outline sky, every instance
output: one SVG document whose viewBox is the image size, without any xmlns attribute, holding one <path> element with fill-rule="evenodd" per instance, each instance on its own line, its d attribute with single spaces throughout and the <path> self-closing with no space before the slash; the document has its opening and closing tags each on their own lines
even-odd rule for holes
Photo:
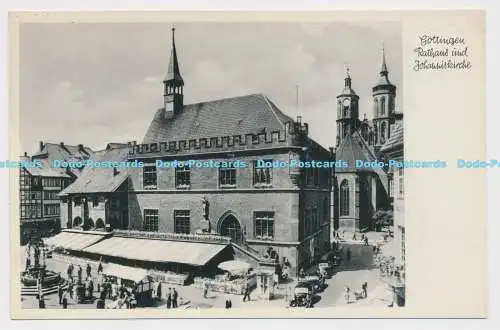
<svg viewBox="0 0 500 330">
<path fill-rule="evenodd" d="M 290 117 L 296 118 L 299 109 L 304 121 L 308 123 L 311 137 L 326 148 L 335 145 L 336 129 L 336 97 L 343 90 L 346 67 L 349 67 L 353 88 L 360 97 L 360 119 L 365 112 L 368 118 L 372 117 L 372 89 L 379 75 L 382 49 L 384 45 L 390 81 L 397 86 L 396 111 L 402 112 L 402 39 L 400 22 L 368 22 L 294 23 L 115 23 L 109 24 L 93 23 L 31 23 L 22 25 L 20 31 L 20 137 L 22 150 L 31 154 L 37 150 L 39 141 L 72 144 L 83 144 L 97 150 L 103 148 L 110 142 L 141 141 L 155 113 L 163 104 L 163 79 L 167 71 L 171 48 L 171 27 L 176 26 L 175 37 L 180 70 L 184 80 L 184 104 L 257 93 L 263 93 Z M 297 107 L 297 84 L 302 99 Z"/>
</svg>

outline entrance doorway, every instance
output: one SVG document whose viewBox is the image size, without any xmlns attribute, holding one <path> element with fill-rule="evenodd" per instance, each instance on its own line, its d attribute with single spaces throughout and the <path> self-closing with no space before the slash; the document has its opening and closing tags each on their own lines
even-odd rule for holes
<svg viewBox="0 0 500 330">
<path fill-rule="evenodd" d="M 234 215 L 230 214 L 223 218 L 223 219 L 220 224 L 220 229 L 219 231 L 222 236 L 230 237 L 233 243 L 240 244 L 243 242 L 243 235 L 239 221 L 238 221 Z"/>
</svg>

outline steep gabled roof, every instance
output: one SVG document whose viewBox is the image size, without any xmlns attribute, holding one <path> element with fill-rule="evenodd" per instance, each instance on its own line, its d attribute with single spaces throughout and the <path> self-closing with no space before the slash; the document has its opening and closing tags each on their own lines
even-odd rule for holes
<svg viewBox="0 0 500 330">
<path fill-rule="evenodd" d="M 170 119 L 164 119 L 164 109 L 158 109 L 144 137 L 143 143 L 151 143 L 225 136 L 238 135 L 251 133 L 256 134 L 261 133 L 264 129 L 268 131 L 276 131 L 284 129 L 285 122 L 294 120 L 284 114 L 262 93 L 243 96 L 185 105 L 183 110 Z"/>
<path fill-rule="evenodd" d="M 78 179 L 60 193 L 60 195 L 87 193 L 112 192 L 119 188 L 128 177 L 128 173 L 126 168 L 118 168 L 116 174 L 113 168 L 87 167 L 82 172 Z M 110 147 L 110 143 L 106 149 L 94 153 L 94 155 L 91 160 L 95 162 L 123 162 L 127 161 L 128 151 L 128 146 L 123 147 L 122 144 L 116 144 L 120 147 Z"/>
<path fill-rule="evenodd" d="M 361 171 L 373 171 L 368 168 L 364 168 L 356 169 L 356 160 L 367 161 L 375 161 L 376 158 L 371 151 L 368 146 L 364 141 L 358 131 L 356 131 L 352 134 L 346 136 L 340 145 L 337 150 L 336 157 L 337 160 L 345 161 L 349 164 L 347 168 L 340 168 L 336 169 L 336 172 L 347 172 L 349 173 Z"/>
</svg>

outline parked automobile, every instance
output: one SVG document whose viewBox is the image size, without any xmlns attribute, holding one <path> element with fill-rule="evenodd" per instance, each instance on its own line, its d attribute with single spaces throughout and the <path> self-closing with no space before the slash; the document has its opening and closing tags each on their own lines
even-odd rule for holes
<svg viewBox="0 0 500 330">
<path fill-rule="evenodd" d="M 294 297 L 290 303 L 290 307 L 304 307 L 308 308 L 312 307 L 312 299 L 314 295 L 315 291 L 314 286 L 311 282 L 299 282 L 294 290 Z"/>
</svg>

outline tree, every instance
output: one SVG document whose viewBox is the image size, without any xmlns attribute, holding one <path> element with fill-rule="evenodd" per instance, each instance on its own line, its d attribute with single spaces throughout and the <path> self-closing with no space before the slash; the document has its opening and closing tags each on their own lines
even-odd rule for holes
<svg viewBox="0 0 500 330">
<path fill-rule="evenodd" d="M 373 216 L 372 226 L 373 226 L 376 231 L 381 231 L 381 228 L 385 226 L 393 226 L 394 223 L 393 212 L 392 210 L 377 210 Z"/>
</svg>

